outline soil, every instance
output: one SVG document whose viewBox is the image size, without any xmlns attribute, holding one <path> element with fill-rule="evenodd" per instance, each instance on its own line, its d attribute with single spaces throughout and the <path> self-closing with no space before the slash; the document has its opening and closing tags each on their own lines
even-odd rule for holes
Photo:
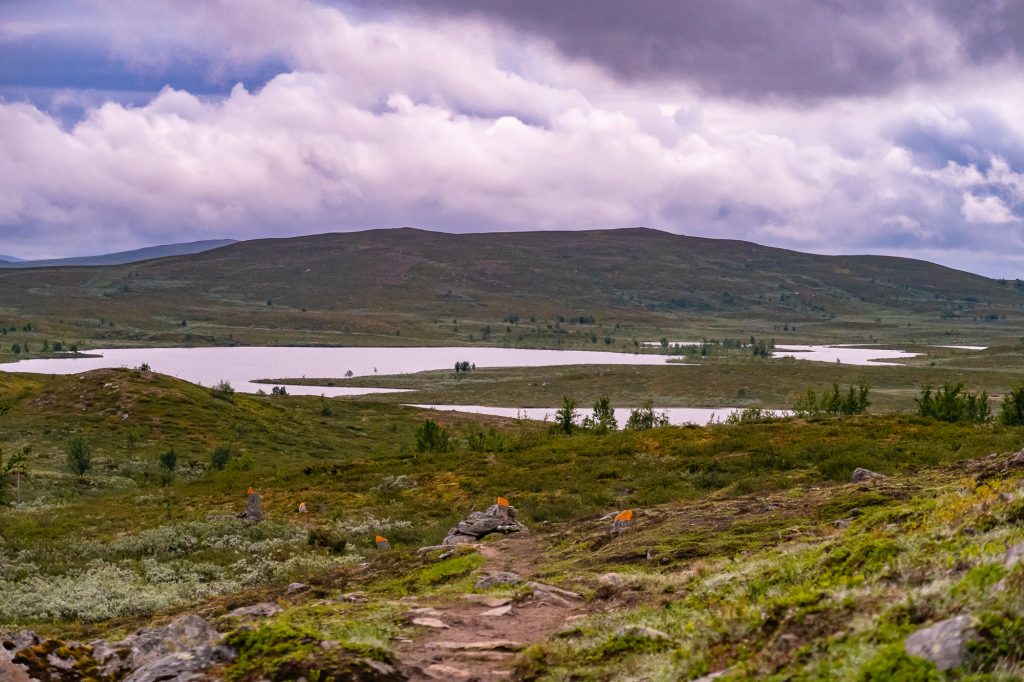
<svg viewBox="0 0 1024 682">
<path fill-rule="evenodd" d="M 460 595 L 444 602 L 422 605 L 433 610 L 410 614 L 436 618 L 448 628 L 422 628 L 422 634 L 414 639 L 400 643 L 396 652 L 400 669 L 412 681 L 445 680 L 449 682 L 511 680 L 517 653 L 531 644 L 545 639 L 568 622 L 589 612 L 585 600 L 547 598 L 539 591 L 523 599 L 509 602 L 512 611 L 505 615 L 483 615 L 489 610 L 502 608 L 497 601 L 482 603 L 487 595 Z M 515 573 L 527 581 L 533 580 L 544 547 L 535 535 L 514 536 L 480 545 L 478 551 L 486 560 L 481 576 L 505 571 Z"/>
</svg>

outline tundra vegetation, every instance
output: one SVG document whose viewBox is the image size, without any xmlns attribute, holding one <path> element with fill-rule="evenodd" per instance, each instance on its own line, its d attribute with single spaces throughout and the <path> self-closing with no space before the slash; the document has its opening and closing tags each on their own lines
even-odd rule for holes
<svg viewBox="0 0 1024 682">
<path fill-rule="evenodd" d="M 1024 564 L 1003 561 L 1007 548 L 1024 541 L 1024 468 L 1008 455 L 1021 447 L 1024 431 L 1001 420 L 949 420 L 915 414 L 849 414 L 820 410 L 798 417 L 747 419 L 701 427 L 667 427 L 654 420 L 642 428 L 611 429 L 612 401 L 603 398 L 569 433 L 529 422 L 440 413 L 425 421 L 420 411 L 387 404 L 303 396 L 222 395 L 151 372 L 123 369 L 53 377 L 0 375 L 9 410 L 1 417 L 5 449 L 23 454 L 22 500 L 0 507 L 0 629 L 29 628 L 61 639 L 107 637 L 188 611 L 223 615 L 236 605 L 271 600 L 284 609 L 254 626 L 222 617 L 216 623 L 240 654 L 225 674 L 272 676 L 301 661 L 315 668 L 321 640 L 349 654 L 402 664 L 400 639 L 421 636 L 394 599 L 409 596 L 443 608 L 474 588 L 488 560 L 470 547 L 441 560 L 416 548 L 437 544 L 455 522 L 501 495 L 511 500 L 532 532 L 538 577 L 584 595 L 584 616 L 562 630 L 540 631 L 510 663 L 524 679 L 622 679 L 644 671 L 673 680 L 726 670 L 725 679 L 882 679 L 889 673 L 908 679 L 1012 679 L 1022 672 Z M 903 639 L 922 627 L 961 613 L 975 618 L 977 635 L 956 670 L 940 674 L 929 662 L 901 653 Z M 250 484 L 261 494 L 266 520 L 255 525 L 238 518 Z M 635 509 L 636 524 L 613 537 L 603 514 Z M 74 443 L 85 444 L 92 466 L 83 472 L 66 467 Z M 847 482 L 857 466 L 888 476 L 863 485 Z M 285 597 L 287 584 L 299 581 L 310 591 Z M 391 553 L 374 548 L 377 534 L 390 540 Z"/>
</svg>

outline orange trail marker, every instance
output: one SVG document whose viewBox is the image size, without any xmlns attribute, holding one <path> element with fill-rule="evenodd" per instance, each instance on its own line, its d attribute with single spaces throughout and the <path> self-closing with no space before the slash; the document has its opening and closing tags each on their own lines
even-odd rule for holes
<svg viewBox="0 0 1024 682">
<path fill-rule="evenodd" d="M 391 549 L 389 541 L 383 536 L 378 535 L 374 537 L 377 549 L 383 551 L 387 551 Z"/>
<path fill-rule="evenodd" d="M 633 524 L 634 513 L 633 510 L 624 510 L 614 517 L 612 532 L 615 533 L 625 529 Z"/>
<path fill-rule="evenodd" d="M 508 507 L 510 506 L 509 502 L 506 498 L 499 496 L 497 499 L 497 506 L 502 507 Z"/>
<path fill-rule="evenodd" d="M 247 494 L 250 495 L 254 494 L 255 492 L 254 488 L 250 486 L 248 489 Z"/>
<path fill-rule="evenodd" d="M 298 512 L 301 513 L 308 513 L 307 507 L 306 506 L 304 502 L 301 502 L 298 507 Z"/>
</svg>

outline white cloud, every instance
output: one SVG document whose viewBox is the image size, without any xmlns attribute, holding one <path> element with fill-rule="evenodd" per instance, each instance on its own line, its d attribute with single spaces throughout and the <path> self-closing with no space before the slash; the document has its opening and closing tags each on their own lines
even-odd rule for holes
<svg viewBox="0 0 1024 682">
<path fill-rule="evenodd" d="M 174 3 L 155 3 L 153 12 L 127 0 L 102 6 L 127 20 L 114 27 L 116 50 L 142 67 L 158 63 L 181 44 L 229 62 L 280 56 L 291 67 L 258 90 L 237 85 L 227 97 L 211 99 L 168 87 L 140 107 L 107 101 L 70 129 L 28 104 L 0 102 L 0 251 L 31 257 L 132 248 L 146 243 L 225 236 L 245 237 L 404 225 L 443 229 L 564 229 L 644 225 L 709 236 L 762 239 L 774 244 L 825 252 L 919 250 L 994 253 L 1020 241 L 1016 235 L 980 233 L 975 224 L 1014 225 L 1013 209 L 1024 200 L 1024 177 L 998 145 L 991 149 L 970 114 L 981 109 L 1006 122 L 1008 140 L 1024 140 L 1012 112 L 1024 107 L 1024 78 L 1001 70 L 995 79 L 968 68 L 947 82 L 876 97 L 851 97 L 798 107 L 778 100 L 753 103 L 704 95 L 678 84 L 618 84 L 590 64 L 568 60 L 542 40 L 527 40 L 477 21 L 434 20 L 423 26 L 397 20 L 358 21 L 340 10 L 297 0 L 252 2 L 242 14 L 232 2 L 205 3 L 182 10 Z M 953 161 L 934 168 L 890 132 L 909 122 L 940 137 L 973 139 L 984 163 Z"/>
<path fill-rule="evenodd" d="M 996 196 L 977 197 L 967 191 L 963 196 L 962 213 L 967 222 L 974 224 L 1003 224 L 1015 222 L 1017 219 L 1005 204 Z"/>
</svg>

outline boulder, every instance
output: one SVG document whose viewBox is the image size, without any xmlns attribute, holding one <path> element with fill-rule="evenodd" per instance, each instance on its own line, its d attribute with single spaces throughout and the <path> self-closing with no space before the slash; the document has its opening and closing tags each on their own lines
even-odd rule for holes
<svg viewBox="0 0 1024 682">
<path fill-rule="evenodd" d="M 228 616 L 243 619 L 258 619 L 267 618 L 281 612 L 283 609 L 275 603 L 269 602 L 265 602 L 235 609 L 228 614 Z"/>
<path fill-rule="evenodd" d="M 203 671 L 216 665 L 233 660 L 236 654 L 231 648 L 220 646 L 202 648 L 169 654 L 153 661 L 137 669 L 123 681 L 125 682 L 189 682 L 204 678 Z"/>
<path fill-rule="evenodd" d="M 856 483 L 867 482 L 885 479 L 888 477 L 883 474 L 859 467 L 857 467 L 854 471 L 851 477 L 851 482 Z"/>
<path fill-rule="evenodd" d="M 905 650 L 909 655 L 923 658 L 932 662 L 941 671 L 952 669 L 960 665 L 963 661 L 967 652 L 967 643 L 977 638 L 971 616 L 962 615 L 942 621 L 914 633 L 905 640 Z"/>
<path fill-rule="evenodd" d="M 0 680 L 7 682 L 33 682 L 23 667 L 19 665 L 15 665 L 6 655 L 0 654 Z"/>
<path fill-rule="evenodd" d="M 442 544 L 448 546 L 478 541 L 493 533 L 499 533 L 508 534 L 529 532 L 526 526 L 516 519 L 517 512 L 514 507 L 496 504 L 491 506 L 484 512 L 474 511 L 465 519 L 449 530 Z"/>
<path fill-rule="evenodd" d="M 1024 559 L 1024 541 L 1008 548 L 1004 556 L 1004 566 L 1011 567 L 1017 563 Z"/>
<path fill-rule="evenodd" d="M 615 635 L 620 638 L 657 641 L 669 641 L 673 638 L 668 634 L 650 627 L 642 625 L 629 625 L 619 628 Z"/>
</svg>

